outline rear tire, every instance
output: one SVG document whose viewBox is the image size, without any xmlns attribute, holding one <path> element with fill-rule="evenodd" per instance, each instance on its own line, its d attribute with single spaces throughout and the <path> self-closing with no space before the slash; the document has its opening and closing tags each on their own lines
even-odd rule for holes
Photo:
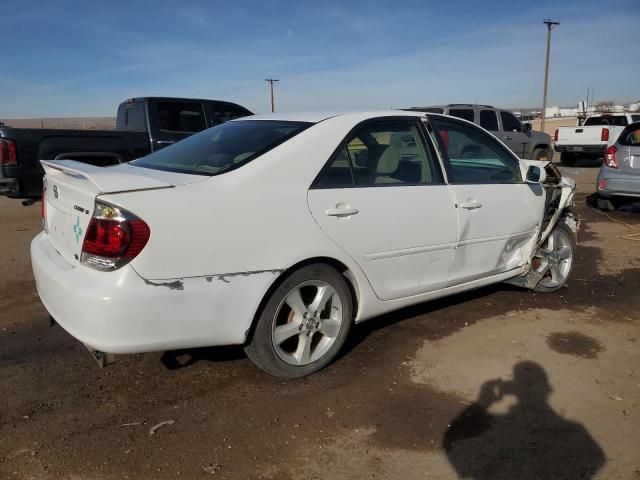
<svg viewBox="0 0 640 480">
<path fill-rule="evenodd" d="M 311 264 L 291 273 L 273 292 L 259 315 L 253 336 L 245 348 L 246 355 L 260 368 L 272 375 L 284 378 L 298 378 L 312 374 L 328 365 L 337 355 L 344 344 L 352 324 L 353 302 L 347 280 L 337 271 L 327 264 Z"/>
<path fill-rule="evenodd" d="M 540 148 L 536 148 L 532 153 L 532 159 L 540 161 L 551 161 L 553 157 L 553 153 L 550 149 Z"/>
<path fill-rule="evenodd" d="M 534 256 L 535 266 L 535 271 L 544 274 L 534 289 L 536 292 L 553 292 L 563 287 L 569 279 L 573 266 L 577 244 L 575 235 L 571 229 L 564 223 L 559 223 L 552 231 L 542 247 L 540 247 Z"/>
<path fill-rule="evenodd" d="M 567 152 L 563 152 L 562 154 L 561 152 L 561 157 L 560 161 L 562 165 L 566 166 L 571 167 L 575 166 L 576 162 L 576 159 L 575 154 Z"/>
</svg>

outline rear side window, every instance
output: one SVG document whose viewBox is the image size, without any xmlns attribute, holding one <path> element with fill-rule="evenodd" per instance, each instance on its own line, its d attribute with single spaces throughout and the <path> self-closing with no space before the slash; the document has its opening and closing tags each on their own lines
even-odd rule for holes
<svg viewBox="0 0 640 480">
<path fill-rule="evenodd" d="M 211 114 L 212 124 L 215 125 L 253 114 L 250 111 L 238 105 L 231 104 L 217 103 L 213 103 L 209 103 L 209 109 Z"/>
<path fill-rule="evenodd" d="M 522 130 L 521 124 L 519 120 L 513 115 L 507 112 L 502 111 L 500 113 L 503 126 L 503 131 L 507 132 L 521 132 Z"/>
<path fill-rule="evenodd" d="M 472 109 L 450 109 L 449 111 L 449 115 L 467 120 L 473 122 L 474 122 L 474 110 Z"/>
<path fill-rule="evenodd" d="M 503 147 L 494 137 L 475 126 L 440 117 L 432 117 L 431 121 L 437 133 L 435 137 L 445 158 L 448 176 L 451 183 L 466 184 L 488 184 L 515 183 L 521 181 L 519 163 L 508 150 Z"/>
<path fill-rule="evenodd" d="M 144 104 L 140 102 L 136 103 L 132 103 L 125 106 L 124 115 L 124 124 L 126 129 L 131 130 L 146 130 L 146 122 L 144 108 Z"/>
<path fill-rule="evenodd" d="M 160 129 L 164 131 L 177 132 L 185 132 L 192 133 L 201 131 L 206 128 L 206 124 L 204 110 L 202 104 L 190 102 L 158 102 L 156 105 L 159 124 Z"/>
<path fill-rule="evenodd" d="M 481 110 L 480 115 L 480 126 L 490 131 L 499 131 L 497 116 L 495 111 L 491 110 Z"/>
<path fill-rule="evenodd" d="M 406 120 L 390 119 L 366 123 L 345 139 L 342 145 L 314 182 L 314 187 L 335 188 L 350 186 L 414 185 L 442 183 L 442 178 L 431 155 L 425 149 L 417 122 L 413 119 Z"/>
<path fill-rule="evenodd" d="M 632 123 L 639 122 L 640 122 L 640 114 L 638 115 L 633 115 L 631 116 L 632 122 Z"/>
<path fill-rule="evenodd" d="M 169 147 L 157 151 L 145 157 L 131 162 L 135 166 L 180 173 L 214 176 L 239 167 L 255 159 L 301 132 L 312 124 L 305 122 L 242 120 L 224 123 L 187 138 Z"/>
</svg>

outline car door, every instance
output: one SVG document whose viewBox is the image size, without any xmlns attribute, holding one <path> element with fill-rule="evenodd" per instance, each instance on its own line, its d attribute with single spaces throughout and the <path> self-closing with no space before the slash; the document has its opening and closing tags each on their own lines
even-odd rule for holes
<svg viewBox="0 0 640 480">
<path fill-rule="evenodd" d="M 440 289 L 445 286 L 453 258 L 457 235 L 457 213 L 432 146 L 425 144 L 423 126 L 417 117 L 388 117 L 365 122 L 356 127 L 341 143 L 318 176 L 308 193 L 308 203 L 310 210 L 321 229 L 362 268 L 377 296 L 384 300 L 396 299 Z"/>
<path fill-rule="evenodd" d="M 526 155 L 531 146 L 531 135 L 527 132 L 525 132 L 520 121 L 511 113 L 504 111 L 500 111 L 500 117 L 502 128 L 501 132 L 495 136 L 505 143 L 519 158 L 527 158 Z"/>
<path fill-rule="evenodd" d="M 456 251 L 449 277 L 449 286 L 461 284 L 518 268 L 526 261 L 543 216 L 545 196 L 542 186 L 523 183 L 519 160 L 492 136 L 472 124 L 440 116 L 431 116 L 430 120 L 446 169 L 449 186 L 454 196 L 458 213 L 459 225 Z"/>
</svg>

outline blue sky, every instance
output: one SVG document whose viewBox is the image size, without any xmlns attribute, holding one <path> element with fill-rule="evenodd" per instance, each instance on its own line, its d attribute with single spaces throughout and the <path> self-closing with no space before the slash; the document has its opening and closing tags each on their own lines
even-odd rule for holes
<svg viewBox="0 0 640 480">
<path fill-rule="evenodd" d="M 259 113 L 269 109 L 267 76 L 281 79 L 276 86 L 276 110 L 356 110 L 458 102 L 488 103 L 506 107 L 533 106 L 541 104 L 545 43 L 544 17 L 562 22 L 553 32 L 549 104 L 569 106 L 584 98 L 588 87 L 595 89 L 595 100 L 640 101 L 640 0 L 554 1 L 540 0 L 482 1 L 478 0 L 354 1 L 161 1 L 49 1 L 33 2 L 2 0 L 0 23 L 2 58 L 0 73 L 0 118 L 55 116 L 114 116 L 118 102 L 133 96 L 181 96 L 234 100 Z"/>
</svg>

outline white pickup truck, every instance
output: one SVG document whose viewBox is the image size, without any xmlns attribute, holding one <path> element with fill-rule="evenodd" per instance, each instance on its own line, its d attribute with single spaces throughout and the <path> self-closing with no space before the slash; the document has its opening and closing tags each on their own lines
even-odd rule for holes
<svg viewBox="0 0 640 480">
<path fill-rule="evenodd" d="M 640 113 L 622 113 L 618 114 L 598 114 L 587 117 L 583 126 L 567 127 L 560 127 L 554 131 L 554 147 L 556 151 L 561 153 L 561 164 L 569 166 L 574 166 L 578 158 L 598 158 L 603 157 L 608 144 L 615 141 L 622 131 L 628 124 L 640 121 Z"/>
</svg>

